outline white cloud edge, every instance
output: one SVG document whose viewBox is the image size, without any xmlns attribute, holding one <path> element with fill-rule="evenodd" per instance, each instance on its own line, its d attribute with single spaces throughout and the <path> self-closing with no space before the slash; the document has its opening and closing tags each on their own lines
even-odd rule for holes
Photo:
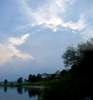
<svg viewBox="0 0 93 100">
<path fill-rule="evenodd" d="M 27 33 L 25 34 L 20 37 L 11 37 L 7 39 L 9 40 L 4 43 L 0 43 L 0 64 L 3 64 L 11 61 L 15 59 L 15 58 L 20 59 L 26 61 L 24 60 L 29 60 L 33 58 L 31 54 L 28 54 L 21 51 L 23 50 L 20 50 L 16 47 L 19 46 L 20 46 L 25 43 L 27 39 L 29 36 L 29 34 Z"/>
<path fill-rule="evenodd" d="M 40 8 L 36 11 L 33 12 L 33 11 L 27 3 L 26 0 L 22 0 L 24 1 L 21 1 L 21 5 L 27 18 L 28 21 L 29 19 L 28 25 L 32 25 L 32 27 L 40 25 L 41 26 L 44 28 L 49 28 L 53 30 L 53 31 L 57 31 L 59 29 L 63 27 L 66 28 L 76 31 L 82 31 L 86 26 L 86 22 L 85 17 L 81 15 L 77 22 L 71 22 L 73 21 L 65 22 L 63 18 L 58 15 L 60 14 L 64 14 L 64 13 L 66 10 L 66 6 L 74 4 L 72 3 L 76 1 L 75 0 L 69 1 L 71 0 L 51 0 L 49 4 L 46 4 Z M 34 20 L 31 20 L 32 19 Z"/>
</svg>

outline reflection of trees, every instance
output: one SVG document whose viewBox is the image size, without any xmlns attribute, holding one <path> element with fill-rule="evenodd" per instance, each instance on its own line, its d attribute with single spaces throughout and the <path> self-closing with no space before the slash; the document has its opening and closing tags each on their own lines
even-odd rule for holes
<svg viewBox="0 0 93 100">
<path fill-rule="evenodd" d="M 28 90 L 25 86 L 24 89 L 25 94 Z"/>
<path fill-rule="evenodd" d="M 17 91 L 19 94 L 23 94 L 23 90 L 24 88 L 24 93 L 28 92 L 28 96 L 31 97 L 35 96 L 40 94 L 40 90 L 38 89 L 32 88 L 34 89 L 30 88 L 17 87 Z"/>
<path fill-rule="evenodd" d="M 4 92 L 7 92 L 7 87 L 4 87 Z"/>
<path fill-rule="evenodd" d="M 32 89 L 30 88 L 29 87 L 28 92 L 29 97 L 35 96 L 40 94 L 40 90 L 38 89 L 34 89 L 36 88 Z"/>
<path fill-rule="evenodd" d="M 10 89 L 16 89 L 18 94 L 23 95 L 21 94 L 25 95 L 23 94 L 28 94 L 28 95 L 30 98 L 36 96 L 40 95 L 41 91 L 39 89 L 31 88 L 23 87 L 19 86 L 21 87 L 14 87 Z M 11 88 L 6 86 L 4 87 L 3 88 L 4 92 L 6 93 L 8 89 L 9 89 Z M 0 100 L 1 100 L 1 99 L 0 98 Z"/>
<path fill-rule="evenodd" d="M 29 88 L 28 91 L 29 98 L 30 97 L 37 95 L 37 92 L 33 89 Z"/>
<path fill-rule="evenodd" d="M 23 88 L 21 87 L 17 87 L 17 92 L 20 94 L 24 93 L 23 92 Z"/>
<path fill-rule="evenodd" d="M 29 97 L 32 97 L 33 95 L 31 89 L 28 89 L 28 93 Z"/>
</svg>

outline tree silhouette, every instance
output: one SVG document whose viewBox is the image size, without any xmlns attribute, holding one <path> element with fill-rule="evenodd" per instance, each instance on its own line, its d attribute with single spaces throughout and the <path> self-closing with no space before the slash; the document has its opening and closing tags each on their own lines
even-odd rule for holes
<svg viewBox="0 0 93 100">
<path fill-rule="evenodd" d="M 44 93 L 42 98 L 44 99 L 42 100 L 47 100 L 51 99 L 55 100 L 59 99 L 64 100 L 85 100 L 85 98 L 89 98 L 88 97 L 92 100 L 92 94 L 93 88 L 92 90 L 93 84 L 92 72 L 93 62 L 93 40 L 91 40 L 84 43 L 80 44 L 76 47 L 69 47 L 66 51 L 63 56 L 64 60 L 65 67 L 70 69 L 66 71 L 65 70 L 61 71 L 60 76 L 61 74 L 61 79 L 54 80 L 48 84 L 47 88 L 45 89 L 45 93 Z"/>
<path fill-rule="evenodd" d="M 32 78 L 32 77 L 31 73 L 28 78 L 28 82 L 31 82 Z"/>
<path fill-rule="evenodd" d="M 20 83 L 20 85 L 23 81 L 22 77 L 20 77 L 19 79 L 18 77 L 17 83 Z"/>
<path fill-rule="evenodd" d="M 7 87 L 5 85 L 4 90 L 4 92 L 7 92 Z"/>
<path fill-rule="evenodd" d="M 41 74 L 33 75 L 30 74 L 28 78 L 28 82 L 35 82 L 40 81 L 42 77 L 41 78 Z"/>
<path fill-rule="evenodd" d="M 75 48 L 72 47 L 68 48 L 68 49 L 63 56 L 65 65 L 67 67 L 71 67 L 71 70 L 78 73 L 78 75 L 83 76 L 87 76 L 89 79 L 92 75 L 92 71 L 93 63 L 93 40 L 90 41 L 86 42 L 88 43 L 84 43 L 77 46 L 79 47 Z"/>
<path fill-rule="evenodd" d="M 4 82 L 5 86 L 8 82 L 7 79 L 5 79 Z"/>
</svg>

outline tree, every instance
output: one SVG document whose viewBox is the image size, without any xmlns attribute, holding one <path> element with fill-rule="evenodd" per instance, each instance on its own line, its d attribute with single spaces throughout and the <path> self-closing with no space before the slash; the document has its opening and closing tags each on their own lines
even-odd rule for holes
<svg viewBox="0 0 93 100">
<path fill-rule="evenodd" d="M 32 78 L 32 77 L 31 73 L 28 78 L 28 82 L 31 82 Z"/>
<path fill-rule="evenodd" d="M 64 76 L 67 72 L 66 70 L 62 70 L 60 73 L 60 76 Z"/>
<path fill-rule="evenodd" d="M 7 79 L 5 79 L 4 82 L 5 86 L 8 82 Z"/>
<path fill-rule="evenodd" d="M 27 82 L 29 81 L 26 79 L 24 79 L 25 84 Z"/>
<path fill-rule="evenodd" d="M 23 81 L 22 77 L 20 77 L 19 79 L 18 77 L 17 83 L 20 83 L 20 85 Z"/>
<path fill-rule="evenodd" d="M 31 82 L 36 82 L 37 80 L 37 76 L 36 75 L 32 75 Z"/>
<path fill-rule="evenodd" d="M 66 67 L 70 67 L 72 71 L 77 72 L 81 77 L 81 75 L 85 76 L 88 75 L 86 76 L 91 77 L 92 76 L 92 72 L 93 60 L 93 40 L 89 41 L 87 43 L 79 44 L 77 48 L 73 48 L 73 47 L 68 48 L 66 52 L 65 52 L 63 56 L 65 65 Z"/>
<path fill-rule="evenodd" d="M 37 81 L 40 81 L 42 78 L 41 74 L 37 74 Z"/>
<path fill-rule="evenodd" d="M 47 100 L 51 99 L 55 100 L 59 99 L 66 100 L 86 100 L 84 99 L 89 97 L 92 100 L 93 96 L 92 98 L 93 77 L 92 79 L 93 71 L 92 73 L 93 61 L 93 40 L 89 41 L 88 41 L 85 43 L 80 44 L 76 47 L 69 47 L 66 51 L 63 56 L 64 60 L 65 67 L 70 69 L 66 71 L 64 70 L 60 73 L 61 75 L 61 79 L 58 79 L 50 82 L 45 90 L 45 93 L 44 93 L 42 98 L 45 98 L 42 100 Z"/>
<path fill-rule="evenodd" d="M 78 52 L 77 48 L 71 47 L 69 47 L 66 51 L 62 57 L 63 57 L 64 61 L 65 67 L 67 67 L 71 68 L 73 65 L 78 64 L 81 57 L 80 53 Z"/>
</svg>

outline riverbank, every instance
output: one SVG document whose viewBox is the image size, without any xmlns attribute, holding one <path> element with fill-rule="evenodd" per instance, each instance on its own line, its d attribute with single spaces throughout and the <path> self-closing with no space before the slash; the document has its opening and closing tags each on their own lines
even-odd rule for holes
<svg viewBox="0 0 93 100">
<path fill-rule="evenodd" d="M 15 83 L 9 83 L 5 84 L 0 84 L 0 87 L 8 87 L 6 88 L 11 87 L 9 88 L 13 87 L 17 87 L 28 88 L 33 88 L 40 89 L 44 89 L 46 87 L 43 85 L 38 84 L 34 83 L 21 83 L 23 84 Z"/>
</svg>

